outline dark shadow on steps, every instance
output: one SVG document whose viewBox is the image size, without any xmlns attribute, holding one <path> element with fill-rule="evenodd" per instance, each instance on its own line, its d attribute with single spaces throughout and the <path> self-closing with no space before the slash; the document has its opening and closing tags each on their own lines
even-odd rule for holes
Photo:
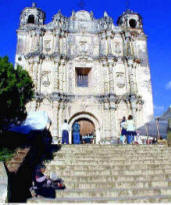
<svg viewBox="0 0 171 205">
<path fill-rule="evenodd" d="M 56 152 L 61 149 L 61 145 L 53 145 L 52 142 L 52 136 L 51 136 L 49 131 L 48 130 L 45 130 L 41 131 L 34 131 L 30 133 L 28 137 L 29 139 L 28 143 L 24 146 L 27 146 L 31 148 L 21 165 L 16 173 L 12 172 L 7 172 L 8 174 L 8 179 L 9 183 L 8 192 L 9 192 L 8 197 L 8 202 L 16 202 L 20 203 L 22 202 L 26 202 L 27 199 L 31 197 L 31 195 L 29 189 L 32 185 L 33 174 L 36 166 L 46 161 L 52 160 L 54 156 L 54 152 Z"/>
</svg>

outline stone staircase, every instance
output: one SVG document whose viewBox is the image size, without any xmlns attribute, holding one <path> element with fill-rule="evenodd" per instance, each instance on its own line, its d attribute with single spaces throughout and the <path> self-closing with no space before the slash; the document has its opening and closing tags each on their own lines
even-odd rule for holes
<svg viewBox="0 0 171 205">
<path fill-rule="evenodd" d="M 5 163 L 8 170 L 8 171 L 12 173 L 12 172 L 17 173 L 17 172 L 24 160 L 30 150 L 30 148 L 17 148 L 15 151 L 15 152 L 12 158 Z"/>
<path fill-rule="evenodd" d="M 56 153 L 54 160 L 46 164 L 47 169 L 45 174 L 50 175 L 51 172 L 56 172 L 56 174 L 64 180 L 67 188 L 64 190 L 56 190 L 56 199 L 46 199 L 42 197 L 29 199 L 27 203 L 73 203 L 82 203 L 93 202 L 98 203 L 127 202 L 134 203 L 146 202 L 150 203 L 151 202 L 158 203 L 171 202 L 171 148 L 169 148 L 165 145 L 92 145 L 87 144 L 83 145 L 62 145 L 61 150 Z"/>
</svg>

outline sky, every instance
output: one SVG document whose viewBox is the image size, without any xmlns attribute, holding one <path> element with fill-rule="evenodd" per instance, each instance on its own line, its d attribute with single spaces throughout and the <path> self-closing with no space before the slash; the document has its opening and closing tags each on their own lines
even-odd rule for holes
<svg viewBox="0 0 171 205">
<path fill-rule="evenodd" d="M 159 116 L 165 111 L 166 111 L 171 104 L 171 34 L 171 0 L 84 0 L 84 9 L 88 11 L 93 11 L 95 18 L 99 18 L 103 17 L 104 11 L 108 11 L 107 12 L 111 18 L 112 16 L 115 26 L 119 16 L 124 12 L 129 4 L 129 8 L 138 13 L 142 16 L 143 20 L 143 26 L 145 34 L 148 36 L 148 47 L 149 61 L 151 73 L 152 87 L 153 92 L 154 114 L 155 116 Z M 60 10 L 64 16 L 70 17 L 73 10 L 77 11 L 81 9 L 79 6 L 80 0 L 18 0 L 0 0 L 0 56 L 8 55 L 10 60 L 14 65 L 14 60 L 15 56 L 17 40 L 16 31 L 19 26 L 19 19 L 21 11 L 26 7 L 31 6 L 32 2 L 36 2 L 38 7 L 42 9 L 46 14 L 46 23 L 52 21 L 52 17 Z"/>
</svg>

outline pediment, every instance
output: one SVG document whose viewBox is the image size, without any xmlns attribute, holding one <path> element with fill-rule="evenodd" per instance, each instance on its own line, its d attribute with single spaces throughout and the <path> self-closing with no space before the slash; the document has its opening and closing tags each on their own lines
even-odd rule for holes
<svg viewBox="0 0 171 205">
<path fill-rule="evenodd" d="M 75 20 L 78 21 L 91 21 L 92 19 L 91 14 L 88 12 L 84 10 L 82 10 L 75 13 Z"/>
</svg>

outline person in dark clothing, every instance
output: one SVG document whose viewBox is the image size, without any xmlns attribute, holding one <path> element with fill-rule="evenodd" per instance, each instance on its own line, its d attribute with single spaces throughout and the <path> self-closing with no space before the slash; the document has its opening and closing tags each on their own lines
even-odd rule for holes
<svg viewBox="0 0 171 205">
<path fill-rule="evenodd" d="M 34 185 L 35 195 L 38 196 L 38 195 L 49 198 L 54 198 L 56 197 L 55 190 L 53 187 L 50 187 L 50 180 L 43 174 L 45 171 L 45 166 L 43 165 L 39 165 L 36 169 L 34 179 L 33 178 Z"/>
<path fill-rule="evenodd" d="M 80 144 L 80 126 L 78 122 L 75 122 L 72 127 L 73 141 L 74 144 Z"/>
<path fill-rule="evenodd" d="M 55 190 L 58 189 L 65 189 L 65 185 L 64 185 L 62 180 L 60 179 L 58 179 L 54 181 L 52 180 L 48 177 L 44 175 L 45 170 L 45 166 L 43 165 L 39 165 L 36 170 L 34 178 L 35 192 L 36 196 L 40 195 L 41 196 L 49 198 L 54 198 L 56 197 Z"/>
<path fill-rule="evenodd" d="M 123 144 L 125 143 L 125 139 L 127 134 L 126 125 L 126 120 L 125 116 L 124 116 L 120 124 L 121 130 L 120 142 Z"/>
</svg>

